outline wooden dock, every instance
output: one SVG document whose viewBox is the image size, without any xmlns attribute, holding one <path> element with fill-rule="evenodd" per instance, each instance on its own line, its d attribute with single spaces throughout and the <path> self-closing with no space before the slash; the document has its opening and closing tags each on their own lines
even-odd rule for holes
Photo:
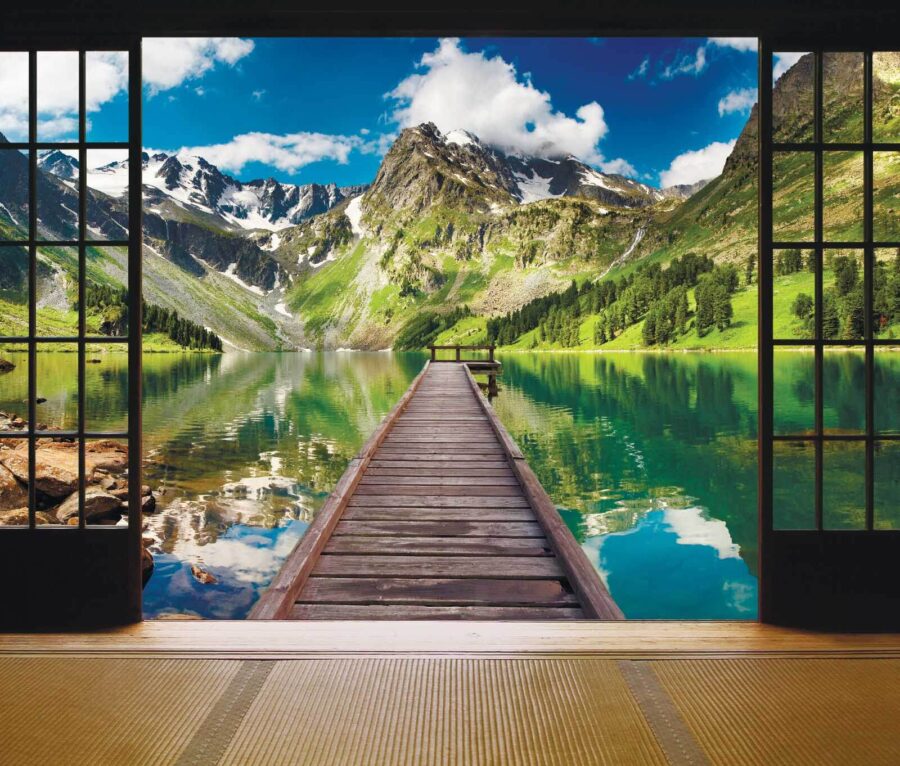
<svg viewBox="0 0 900 766">
<path fill-rule="evenodd" d="M 251 613 L 250 619 L 435 619 L 530 620 L 622 619 L 622 614 L 520 452 L 482 394 L 465 360 L 437 363 L 429 361 L 347 469 L 334 490 Z"/>
</svg>

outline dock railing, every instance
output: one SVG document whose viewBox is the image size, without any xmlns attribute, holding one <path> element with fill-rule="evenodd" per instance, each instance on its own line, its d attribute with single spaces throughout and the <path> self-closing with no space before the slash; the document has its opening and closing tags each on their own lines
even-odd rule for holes
<svg viewBox="0 0 900 766">
<path fill-rule="evenodd" d="M 431 353 L 431 362 L 450 362 L 448 361 L 460 362 L 473 361 L 471 362 L 483 361 L 483 359 L 472 358 L 466 359 L 462 359 L 462 351 L 488 351 L 488 361 L 492 363 L 495 362 L 494 354 L 496 346 L 492 344 L 486 345 L 429 345 L 428 348 Z M 455 351 L 455 359 L 441 359 L 437 358 L 437 352 L 442 350 Z"/>
</svg>

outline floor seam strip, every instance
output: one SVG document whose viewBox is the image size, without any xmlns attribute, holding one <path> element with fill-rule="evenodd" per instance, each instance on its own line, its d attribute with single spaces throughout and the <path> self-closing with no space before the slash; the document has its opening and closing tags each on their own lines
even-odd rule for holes
<svg viewBox="0 0 900 766">
<path fill-rule="evenodd" d="M 235 676 L 230 682 L 206 716 L 176 762 L 176 766 L 213 766 L 219 763 L 250 707 L 257 696 L 275 664 L 273 660 L 243 660 Z"/>
<path fill-rule="evenodd" d="M 708 766 L 710 762 L 705 753 L 687 726 L 674 703 L 663 687 L 651 665 L 647 662 L 628 660 L 619 660 L 618 666 L 634 698 L 670 764 L 674 766 Z"/>
</svg>

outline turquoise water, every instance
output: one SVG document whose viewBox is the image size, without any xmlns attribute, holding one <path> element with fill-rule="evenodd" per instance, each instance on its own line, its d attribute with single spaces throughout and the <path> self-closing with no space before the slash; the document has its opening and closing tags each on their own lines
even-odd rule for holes
<svg viewBox="0 0 900 766">
<path fill-rule="evenodd" d="M 756 421 L 756 354 L 565 353 L 507 355 L 495 408 L 628 618 L 753 619 L 757 606 Z M 144 592 L 146 616 L 244 617 L 304 531 L 354 454 L 422 367 L 422 354 L 332 353 L 146 355 L 144 362 L 144 412 L 146 480 L 158 493 L 159 511 L 145 519 L 156 569 Z M 86 396 L 89 423 L 98 428 L 122 425 L 127 403 L 124 355 L 108 354 L 89 367 Z M 39 420 L 62 425 L 75 421 L 75 354 L 40 354 Z M 811 355 L 793 352 L 776 361 L 776 389 L 779 423 L 793 430 L 804 428 L 812 405 Z M 826 423 L 848 431 L 859 425 L 859 357 L 845 353 L 826 360 Z M 802 527 L 811 519 L 810 493 L 796 490 L 809 468 L 809 452 L 796 449 L 778 458 L 776 475 L 785 481 L 781 516 L 787 526 Z M 900 528 L 897 451 L 879 450 L 876 465 L 876 523 Z M 849 470 L 837 471 L 828 492 L 836 524 L 853 525 L 860 517 L 859 476 Z M 0 409 L 17 410 L 25 396 L 26 367 L 18 357 L 19 367 L 0 378 Z M 881 402 L 897 402 L 900 353 L 881 356 L 876 388 Z M 897 427 L 897 408 L 880 404 L 875 419 L 886 429 Z M 211 573 L 218 582 L 204 586 L 190 573 L 193 564 Z M 837 469 L 848 457 L 825 455 Z"/>
</svg>

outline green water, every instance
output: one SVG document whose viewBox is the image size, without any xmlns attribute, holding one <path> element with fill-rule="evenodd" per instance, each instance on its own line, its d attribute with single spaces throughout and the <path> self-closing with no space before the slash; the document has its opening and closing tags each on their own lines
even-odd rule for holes
<svg viewBox="0 0 900 766">
<path fill-rule="evenodd" d="M 595 354 L 507 354 L 495 407 L 628 618 L 749 619 L 756 616 L 757 585 L 756 450 L 756 354 Z M 144 421 L 147 481 L 159 492 L 159 512 L 145 519 L 157 567 L 143 594 L 147 617 L 181 613 L 211 618 L 239 618 L 245 615 L 299 538 L 352 457 L 421 368 L 424 357 L 418 354 L 338 353 L 315 354 L 146 355 L 144 361 Z M 87 368 L 86 414 L 90 428 L 111 429 L 125 425 L 127 375 L 124 355 L 105 354 Z M 39 354 L 39 421 L 72 427 L 77 403 L 75 354 Z M 861 422 L 860 354 L 843 353 L 826 358 L 826 426 L 852 432 Z M 793 352 L 779 356 L 775 367 L 778 426 L 794 431 L 806 428 L 812 405 L 811 355 Z M 776 492 L 782 491 L 781 523 L 800 528 L 811 520 L 810 493 L 798 490 L 808 473 L 810 451 L 787 444 L 776 460 Z M 852 457 L 842 453 L 825 455 L 835 469 L 827 491 L 834 526 L 852 526 L 860 520 L 859 482 Z M 876 524 L 900 528 L 897 449 L 876 452 Z M 876 424 L 885 432 L 900 427 L 896 407 L 900 354 L 878 354 Z M 0 379 L 0 409 L 21 412 L 27 371 L 23 355 L 3 353 L 19 365 Z M 219 583 L 204 586 L 191 577 L 191 563 L 213 572 Z"/>
</svg>

